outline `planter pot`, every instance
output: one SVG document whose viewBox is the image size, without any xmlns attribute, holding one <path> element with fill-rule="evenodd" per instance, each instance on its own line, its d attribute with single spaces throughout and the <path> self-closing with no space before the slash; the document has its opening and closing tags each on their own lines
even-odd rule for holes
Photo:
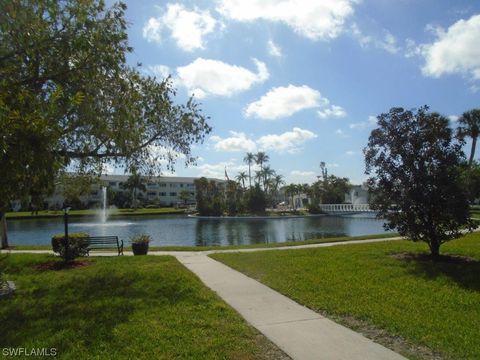
<svg viewBox="0 0 480 360">
<path fill-rule="evenodd" d="M 149 243 L 132 243 L 132 248 L 134 255 L 146 255 L 148 252 L 149 247 Z"/>
</svg>

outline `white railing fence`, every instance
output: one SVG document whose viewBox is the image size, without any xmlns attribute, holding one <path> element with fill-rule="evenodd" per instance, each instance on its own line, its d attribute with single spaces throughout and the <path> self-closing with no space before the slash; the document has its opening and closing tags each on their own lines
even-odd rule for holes
<svg viewBox="0 0 480 360">
<path fill-rule="evenodd" d="M 370 209 L 369 204 L 320 204 L 320 209 L 325 212 L 372 212 L 374 211 Z"/>
</svg>

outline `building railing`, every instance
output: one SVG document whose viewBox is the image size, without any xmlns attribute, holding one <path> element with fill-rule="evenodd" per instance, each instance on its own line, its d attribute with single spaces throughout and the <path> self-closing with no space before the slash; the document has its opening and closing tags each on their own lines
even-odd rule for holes
<svg viewBox="0 0 480 360">
<path fill-rule="evenodd" d="M 320 209 L 324 212 L 372 212 L 374 211 L 370 209 L 369 204 L 320 204 Z"/>
</svg>

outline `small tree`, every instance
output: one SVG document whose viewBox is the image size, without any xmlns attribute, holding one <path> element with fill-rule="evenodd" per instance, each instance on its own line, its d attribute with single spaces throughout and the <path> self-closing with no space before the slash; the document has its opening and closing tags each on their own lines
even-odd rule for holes
<svg viewBox="0 0 480 360">
<path fill-rule="evenodd" d="M 260 215 L 265 213 L 267 203 L 264 192 L 258 183 L 257 183 L 246 192 L 246 203 L 247 211 L 251 213 Z"/>
<path fill-rule="evenodd" d="M 438 256 L 440 247 L 444 243 L 462 235 L 461 229 L 466 226 L 470 230 L 473 225 L 469 218 L 469 207 L 466 195 L 461 186 L 459 167 L 465 157 L 461 149 L 463 143 L 453 139 L 452 131 L 448 126 L 448 119 L 436 113 L 428 113 L 428 106 L 423 106 L 415 112 L 393 107 L 389 112 L 378 115 L 378 128 L 373 130 L 369 138 L 368 146 L 364 149 L 366 165 L 366 173 L 374 175 L 367 182 L 372 195 L 371 207 L 378 212 L 378 216 L 386 218 L 385 229 L 395 229 L 402 235 L 414 241 L 423 241 L 428 244 L 432 256 Z"/>
<path fill-rule="evenodd" d="M 136 210 L 138 201 L 137 190 L 139 190 L 144 192 L 146 191 L 146 187 L 142 178 L 136 171 L 133 171 L 132 173 L 127 180 L 122 186 L 125 189 L 129 190 L 131 192 L 132 198 L 133 206 Z"/>
<path fill-rule="evenodd" d="M 192 195 L 191 195 L 190 191 L 183 189 L 185 190 L 181 190 L 178 197 L 179 197 L 179 199 L 183 201 L 183 205 L 186 206 L 188 201 L 190 200 Z"/>
</svg>

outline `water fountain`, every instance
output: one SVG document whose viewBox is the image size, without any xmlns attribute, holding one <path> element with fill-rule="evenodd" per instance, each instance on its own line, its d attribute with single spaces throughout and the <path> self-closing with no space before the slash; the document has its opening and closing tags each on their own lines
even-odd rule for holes
<svg viewBox="0 0 480 360">
<path fill-rule="evenodd" d="M 100 215 L 100 219 L 102 223 L 106 223 L 107 219 L 107 189 L 104 185 L 102 188 L 102 207 Z"/>
</svg>

